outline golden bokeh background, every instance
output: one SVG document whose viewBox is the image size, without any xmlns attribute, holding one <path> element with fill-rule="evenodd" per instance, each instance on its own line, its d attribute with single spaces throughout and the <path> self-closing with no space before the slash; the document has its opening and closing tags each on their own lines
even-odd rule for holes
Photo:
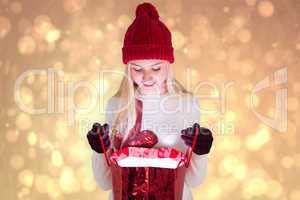
<svg viewBox="0 0 300 200">
<path fill-rule="evenodd" d="M 296 134 L 299 130 L 300 56 L 300 0 L 294 0 L 189 0 L 160 0 L 151 2 L 157 7 L 162 21 L 166 23 L 172 33 L 175 52 L 175 62 L 173 66 L 177 79 L 191 91 L 200 96 L 201 116 L 201 124 L 212 129 L 215 136 L 214 144 L 209 157 L 208 175 L 203 184 L 193 190 L 195 198 L 204 200 L 217 199 L 261 199 L 300 200 L 300 163 L 299 138 Z M 0 0 L 0 69 L 1 125 L 0 151 L 1 155 L 0 182 L 1 199 L 9 200 L 22 199 L 26 200 L 41 199 L 73 200 L 88 199 L 107 199 L 108 193 L 97 187 L 92 174 L 91 161 L 91 151 L 86 139 L 86 131 L 94 121 L 104 122 L 104 107 L 109 97 L 115 93 L 119 86 L 121 77 L 116 75 L 99 77 L 99 69 L 123 71 L 121 49 L 125 31 L 133 19 L 136 7 L 141 1 L 102 0 L 98 1 L 86 0 L 51 0 L 47 1 L 29 0 Z M 276 116 L 275 95 L 277 91 L 287 91 L 287 98 L 282 100 L 287 103 L 286 129 L 277 129 L 267 124 L 257 116 L 255 112 L 270 118 Z M 266 77 L 270 77 L 270 86 L 255 94 L 251 93 L 257 84 Z M 96 97 L 85 87 L 72 87 L 72 83 L 77 83 L 81 81 L 88 82 L 97 88 Z M 73 113 L 69 106 L 72 102 L 78 108 L 88 108 L 95 100 L 97 109 Z M 17 81 L 28 71 L 18 90 L 23 107 L 15 99 Z M 220 101 L 224 84 L 231 84 L 226 93 L 225 106 Z M 46 108 L 47 113 L 33 114 L 25 111 L 31 108 Z M 55 70 L 53 94 L 48 87 L 49 75 Z M 194 89 L 203 82 L 217 87 L 203 87 Z M 40 74 L 35 74 L 33 70 L 45 70 Z M 276 86 L 276 76 L 281 80 Z M 220 128 L 220 124 L 225 124 L 225 128 Z M 279 124 L 286 123 L 281 120 Z"/>
</svg>

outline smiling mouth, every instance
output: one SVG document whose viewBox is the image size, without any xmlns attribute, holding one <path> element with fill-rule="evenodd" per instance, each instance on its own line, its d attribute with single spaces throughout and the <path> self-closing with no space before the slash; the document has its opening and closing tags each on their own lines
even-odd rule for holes
<svg viewBox="0 0 300 200">
<path fill-rule="evenodd" d="M 150 84 L 152 85 L 146 84 L 142 84 L 146 87 L 152 87 L 155 83 Z"/>
</svg>

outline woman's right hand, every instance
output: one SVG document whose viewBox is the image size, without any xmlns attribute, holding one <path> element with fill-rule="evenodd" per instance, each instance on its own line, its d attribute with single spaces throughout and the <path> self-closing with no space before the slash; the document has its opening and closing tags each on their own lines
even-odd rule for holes
<svg viewBox="0 0 300 200">
<path fill-rule="evenodd" d="M 106 122 L 102 127 L 101 124 L 98 123 L 94 123 L 92 129 L 88 132 L 87 137 L 89 143 L 92 149 L 98 153 L 103 153 L 104 151 L 104 150 L 101 145 L 100 139 L 98 133 L 100 130 L 101 132 L 101 133 L 105 149 L 107 152 L 107 150 L 110 146 L 111 143 L 109 137 L 109 126 Z"/>
</svg>

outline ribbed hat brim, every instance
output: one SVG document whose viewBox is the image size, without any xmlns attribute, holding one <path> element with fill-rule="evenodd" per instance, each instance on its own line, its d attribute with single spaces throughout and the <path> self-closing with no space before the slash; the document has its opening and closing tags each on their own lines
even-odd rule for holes
<svg viewBox="0 0 300 200">
<path fill-rule="evenodd" d="M 160 45 L 148 44 L 146 45 L 132 45 L 123 47 L 122 50 L 123 57 L 122 58 L 124 63 L 127 64 L 129 60 L 142 59 L 158 59 L 167 60 L 171 63 L 175 62 L 174 61 L 174 50 L 172 46 L 166 45 Z"/>
</svg>

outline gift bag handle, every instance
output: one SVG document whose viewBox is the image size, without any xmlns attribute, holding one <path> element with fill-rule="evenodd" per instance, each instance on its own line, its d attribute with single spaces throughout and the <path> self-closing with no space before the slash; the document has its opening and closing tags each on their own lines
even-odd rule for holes
<svg viewBox="0 0 300 200">
<path fill-rule="evenodd" d="M 185 163 L 185 167 L 188 168 L 192 155 L 192 153 L 195 147 L 196 143 L 199 133 L 199 128 L 200 127 L 196 126 L 195 136 L 193 140 L 192 147 L 189 147 L 186 152 L 186 157 L 187 159 Z"/>
<path fill-rule="evenodd" d="M 105 148 L 101 132 L 101 128 L 100 128 L 97 130 L 101 146 L 104 152 L 105 158 L 108 166 L 110 166 L 110 162 L 108 158 L 107 152 Z M 109 133 L 107 136 L 110 141 L 109 135 Z"/>
</svg>

